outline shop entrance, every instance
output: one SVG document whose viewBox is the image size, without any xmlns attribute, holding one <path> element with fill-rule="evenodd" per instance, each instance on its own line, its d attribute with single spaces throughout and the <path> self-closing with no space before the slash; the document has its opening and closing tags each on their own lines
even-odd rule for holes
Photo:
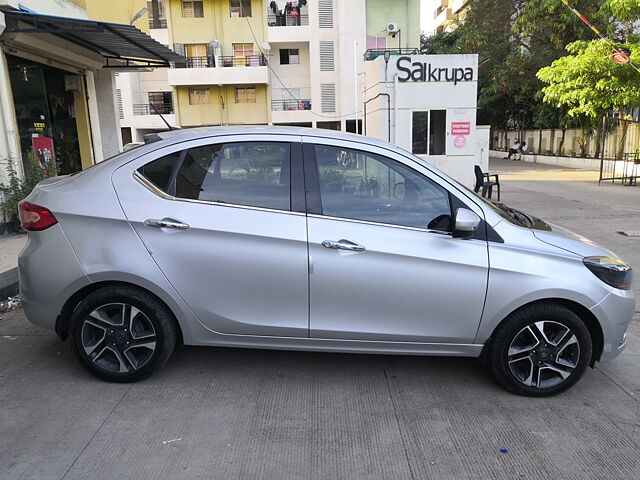
<svg viewBox="0 0 640 480">
<path fill-rule="evenodd" d="M 41 165 L 45 162 L 55 161 L 57 174 L 67 174 L 82 170 L 82 165 L 76 115 L 76 99 L 83 100 L 80 96 L 82 89 L 82 77 L 48 66 L 7 54 L 8 67 L 20 141 L 24 171 L 30 171 L 30 161 L 35 158 Z"/>
</svg>

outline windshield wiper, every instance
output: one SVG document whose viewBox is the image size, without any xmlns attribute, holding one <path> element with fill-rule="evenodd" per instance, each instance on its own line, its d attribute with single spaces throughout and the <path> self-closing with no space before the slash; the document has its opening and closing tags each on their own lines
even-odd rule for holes
<svg viewBox="0 0 640 480">
<path fill-rule="evenodd" d="M 520 211 L 507 206 L 507 205 L 501 203 L 495 202 L 494 204 L 499 208 L 521 224 L 521 225 L 529 228 L 533 227 L 535 223 L 531 217 L 523 212 Z"/>
</svg>

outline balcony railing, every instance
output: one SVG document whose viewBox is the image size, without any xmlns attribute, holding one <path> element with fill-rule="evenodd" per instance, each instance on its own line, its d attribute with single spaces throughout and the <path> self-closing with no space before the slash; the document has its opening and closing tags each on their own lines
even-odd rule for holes
<svg viewBox="0 0 640 480">
<path fill-rule="evenodd" d="M 283 100 L 271 100 L 271 111 L 288 111 L 307 110 L 311 110 L 311 100 L 307 99 L 287 99 Z"/>
<path fill-rule="evenodd" d="M 375 60 L 377 58 L 384 55 L 387 50 L 391 55 L 411 55 L 418 54 L 418 48 L 375 48 L 366 50 L 364 57 L 365 61 Z"/>
<path fill-rule="evenodd" d="M 247 67 L 266 66 L 266 58 L 262 55 L 253 55 L 241 56 L 219 56 L 219 66 L 224 67 Z"/>
<path fill-rule="evenodd" d="M 149 28 L 152 29 L 166 29 L 167 27 L 167 20 L 165 19 L 161 19 L 149 17 Z"/>
<path fill-rule="evenodd" d="M 133 115 L 145 115 L 166 114 L 174 114 L 174 107 L 172 103 L 164 104 L 133 104 Z"/>
<path fill-rule="evenodd" d="M 208 68 L 216 66 L 215 57 L 211 55 L 207 56 L 187 57 L 185 62 L 177 62 L 174 64 L 174 68 Z"/>
<path fill-rule="evenodd" d="M 309 25 L 309 16 L 306 14 L 295 15 L 287 14 L 275 14 L 268 10 L 267 17 L 268 27 L 296 26 L 304 26 Z"/>
</svg>

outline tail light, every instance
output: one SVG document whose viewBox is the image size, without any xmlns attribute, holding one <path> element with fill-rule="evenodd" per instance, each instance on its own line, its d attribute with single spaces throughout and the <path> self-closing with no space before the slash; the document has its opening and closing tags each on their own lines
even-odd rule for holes
<svg viewBox="0 0 640 480">
<path fill-rule="evenodd" d="M 19 202 L 19 215 L 22 228 L 28 231 L 42 231 L 54 225 L 58 222 L 53 213 L 49 209 L 26 201 Z"/>
</svg>

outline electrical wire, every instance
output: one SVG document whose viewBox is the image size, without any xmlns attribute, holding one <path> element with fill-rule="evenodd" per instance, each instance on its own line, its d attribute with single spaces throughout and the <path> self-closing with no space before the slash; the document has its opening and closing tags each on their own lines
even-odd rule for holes
<svg viewBox="0 0 640 480">
<path fill-rule="evenodd" d="M 627 57 L 626 53 L 623 51 L 601 33 L 595 26 L 591 24 L 587 18 L 582 15 L 579 11 L 569 4 L 568 0 L 560 0 L 577 16 L 598 36 L 613 48 L 614 51 Z M 640 68 L 634 64 L 630 59 L 628 62 L 634 69 L 640 73 Z"/>
<path fill-rule="evenodd" d="M 280 78 L 275 71 L 271 65 L 267 57 L 263 51 L 260 45 L 249 21 L 249 17 L 245 16 L 248 25 L 255 43 L 262 55 L 265 60 L 266 65 L 282 86 L 289 94 L 293 100 L 300 102 L 300 99 L 295 97 L 289 89 Z M 336 119 L 343 118 L 356 115 L 362 112 L 358 110 L 355 112 L 347 114 L 341 115 L 333 115 L 335 116 L 323 115 L 309 110 L 310 113 L 319 117 L 323 118 Z M 240 8 L 242 12 L 242 3 L 240 3 Z M 356 129 L 358 128 L 356 124 Z"/>
</svg>

